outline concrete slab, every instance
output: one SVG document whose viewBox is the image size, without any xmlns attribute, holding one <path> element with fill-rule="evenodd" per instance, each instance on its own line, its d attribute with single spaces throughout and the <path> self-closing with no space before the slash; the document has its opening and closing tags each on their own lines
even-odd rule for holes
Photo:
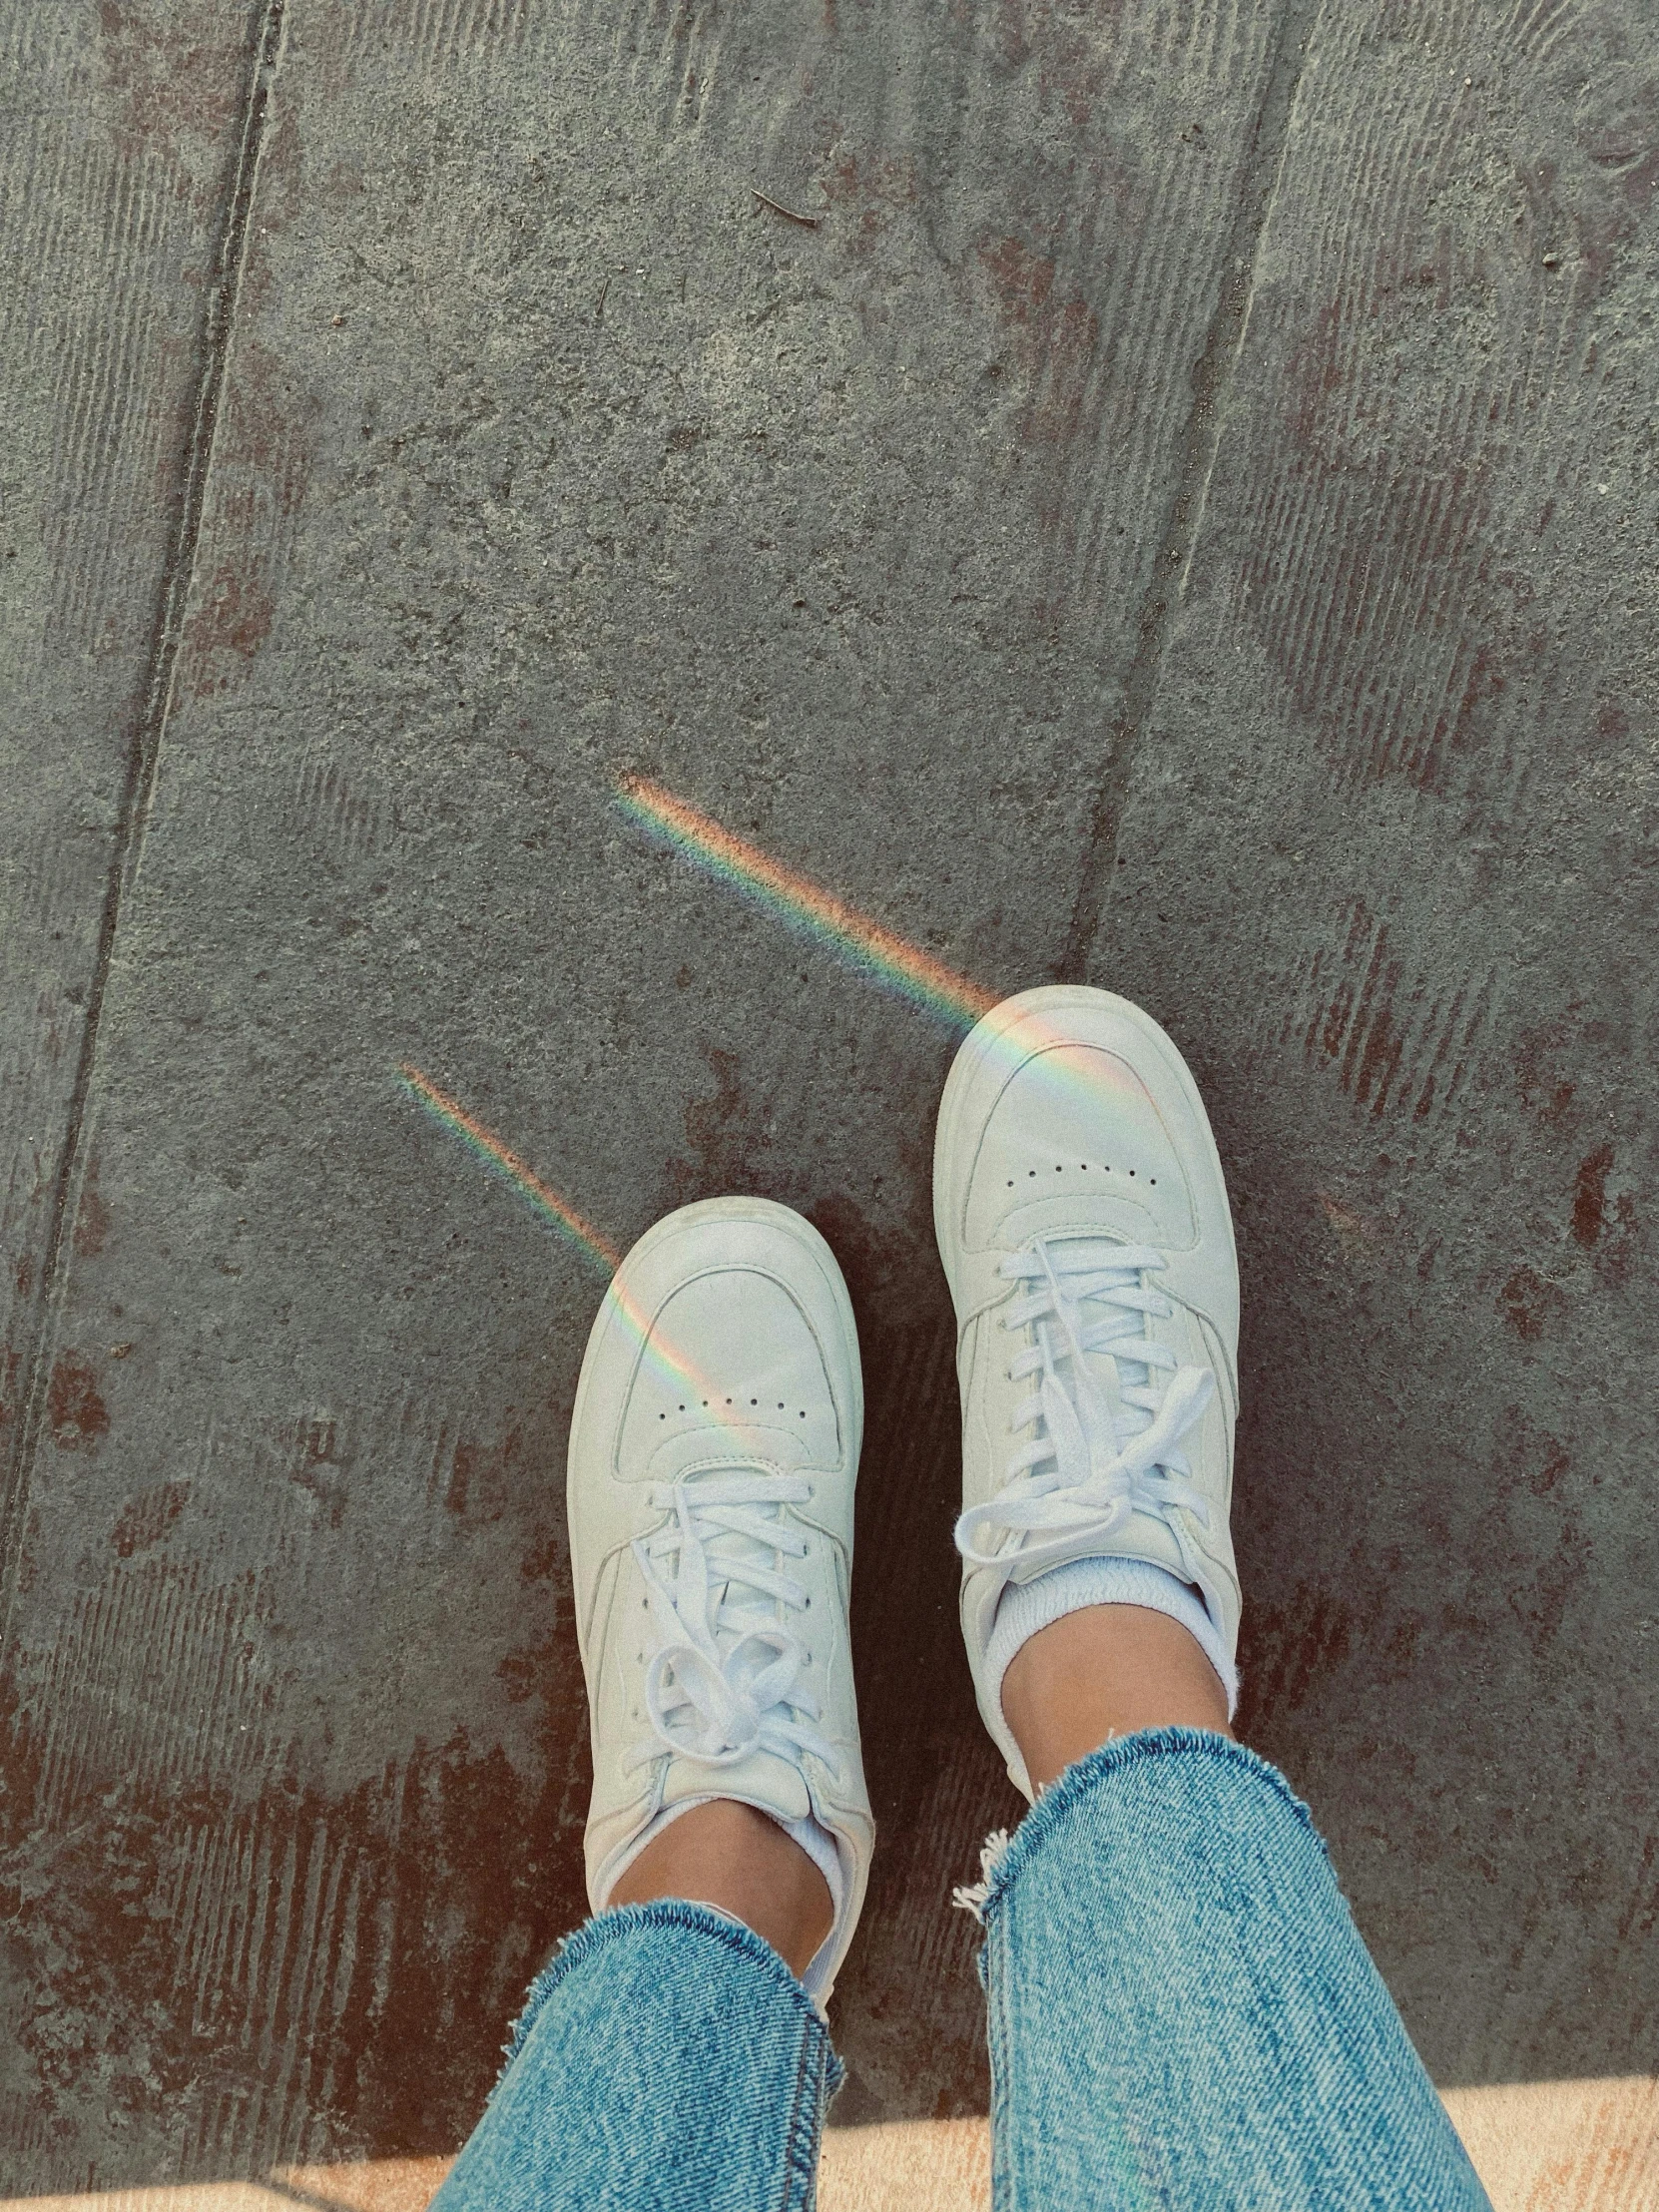
<svg viewBox="0 0 1659 2212">
<path fill-rule="evenodd" d="M 604 1263 L 546 1194 L 622 1245 L 668 1204 L 733 1187 L 800 1204 L 833 1241 L 854 1290 L 870 1390 L 854 1632 L 882 1854 L 836 2028 L 853 2070 L 841 2122 L 974 2114 L 985 2097 L 969 1925 L 944 1900 L 1012 1800 L 976 1730 L 953 1619 L 954 1422 L 948 1316 L 926 1226 L 931 1115 L 962 1001 L 846 961 L 808 899 L 760 904 L 649 833 L 618 788 L 640 773 L 987 990 L 1081 969 L 1141 993 L 1187 1044 L 1215 1102 L 1251 1272 L 1247 1520 L 1253 1735 L 1310 1790 L 1369 1933 L 1444 2079 L 1640 2071 L 1641 1743 L 1625 1722 L 1635 1617 L 1598 1602 L 1607 1563 L 1652 1590 L 1636 1495 L 1641 1245 L 1639 805 L 1651 698 L 1652 594 L 1614 621 L 1598 578 L 1649 515 L 1633 468 L 1652 379 L 1595 319 L 1636 331 L 1651 261 L 1651 59 L 1635 10 L 1328 9 L 1304 59 L 1300 9 L 963 10 L 531 6 L 527 0 L 290 1 L 242 18 L 244 176 L 235 301 L 151 803 L 134 810 L 82 1112 L 66 1116 L 65 1238 L 16 1349 L 24 1400 L 76 1380 L 27 1452 L 9 1667 L 7 1881 L 32 1904 L 10 1971 L 12 2191 L 264 2177 L 275 2165 L 447 2155 L 475 2116 L 518 1987 L 576 1916 L 586 1756 L 559 1502 L 564 1419 Z M 1587 672 L 1612 684 L 1599 768 L 1562 796 L 1548 741 Z M 1384 415 L 1402 452 L 1396 491 L 1364 498 L 1350 442 Z M 1546 165 L 1525 247 L 1495 178 Z M 1619 502 L 1580 479 L 1623 436 Z M 1500 30 L 1483 110 L 1460 82 Z M 1545 487 L 1530 394 L 1562 444 Z M 1539 934 L 1587 928 L 1598 973 Z"/>
<path fill-rule="evenodd" d="M 1095 796 L 1085 767 L 1152 558 L 1142 517 L 1168 505 L 1274 46 L 1260 10 L 1056 32 L 899 12 L 865 30 L 790 9 L 759 23 L 458 9 L 324 11 L 286 10 L 172 715 L 113 973 L 80 1164 L 108 1215 L 102 1249 L 67 1272 L 47 1354 L 83 1365 L 103 1415 L 38 1466 L 19 1602 L 17 1670 L 39 1871 L 63 1902 L 43 1924 L 19 2092 L 53 2158 L 134 2175 L 365 2146 L 449 2149 L 477 2107 L 516 1988 L 579 1904 L 574 1846 L 585 1792 L 581 1699 L 562 1581 L 561 1424 L 600 1275 L 421 1117 L 395 1071 L 412 1060 L 621 1242 L 676 1200 L 735 1185 L 803 1203 L 832 1233 L 858 1295 L 872 1405 L 858 1621 L 885 1866 L 842 2015 L 863 2111 L 926 2110 L 983 2096 L 969 1933 L 945 1903 L 985 1824 L 1007 1812 L 951 1640 L 949 1343 L 924 1202 L 931 1108 L 956 1025 L 884 995 L 655 848 L 616 810 L 618 775 L 643 766 L 938 952 L 1010 986 L 1054 959 Z M 114 1850 L 134 1853 L 143 1940 L 60 1935 L 74 1898 L 95 1918 Z M 42 2052 L 71 2013 L 98 2047 L 60 2098 Z M 83 2096 L 89 2068 L 138 2086 L 117 2124 Z"/>
<path fill-rule="evenodd" d="M 1643 2069 L 1659 2029 L 1652 1970 L 1656 1545 L 1646 1425 L 1653 1391 L 1653 868 L 1658 857 L 1653 313 L 1659 298 L 1659 36 L 1645 12 L 1329 9 L 1309 46 L 1187 587 L 1132 760 L 1091 971 L 1157 1006 L 1195 1059 L 1233 1176 L 1248 1294 L 1242 1516 L 1251 1733 L 1317 1805 L 1360 1920 L 1439 2080 L 1458 2084 Z"/>
<path fill-rule="evenodd" d="M 33 1358 L 60 1243 L 99 1235 L 95 1185 L 82 1223 L 64 1217 L 64 1145 L 86 1090 L 125 850 L 162 707 L 163 635 L 188 580 L 179 563 L 192 487 L 188 458 L 204 383 L 204 324 L 240 140 L 249 16 L 239 0 L 204 0 L 187 14 L 142 0 L 136 5 L 0 10 L 0 257 L 4 257 L 6 441 L 0 464 L 0 652 L 6 707 L 0 730 L 5 795 L 0 1009 L 0 1548 L 15 1561 L 14 1511 L 26 1492 L 31 1379 L 47 1383 Z M 65 1374 L 51 1405 L 43 1386 L 33 1417 L 68 1421 L 84 1401 L 77 1378 Z"/>
</svg>

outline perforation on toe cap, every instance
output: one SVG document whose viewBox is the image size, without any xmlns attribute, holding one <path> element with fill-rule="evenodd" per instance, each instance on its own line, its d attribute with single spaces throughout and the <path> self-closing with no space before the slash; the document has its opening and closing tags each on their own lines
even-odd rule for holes
<svg viewBox="0 0 1659 2212">
<path fill-rule="evenodd" d="M 843 1440 L 823 1349 L 804 1311 L 781 1281 L 756 1269 L 730 1268 L 699 1275 L 673 1292 L 655 1318 L 635 1365 L 617 1441 L 616 1472 L 624 1479 L 645 1477 L 654 1457 L 681 1437 L 707 1438 L 713 1451 L 727 1428 L 772 1435 L 787 1459 L 831 1467 L 841 1463 Z"/>
<path fill-rule="evenodd" d="M 1106 1201 L 1113 1216 L 1121 1212 L 1123 1233 L 1150 1236 L 1160 1242 L 1187 1244 L 1197 1233 L 1192 1201 L 1171 1137 L 1146 1086 L 1127 1060 L 1096 1046 L 1066 1045 L 1033 1054 L 1012 1073 L 986 1119 L 968 1187 L 965 1228 L 968 1243 L 982 1248 L 996 1240 L 999 1223 L 1018 1210 L 1061 1200 L 1083 1203 L 1092 1215 Z"/>
<path fill-rule="evenodd" d="M 1092 1166 L 1102 1173 L 1108 1174 L 1112 1172 L 1111 1162 L 1077 1162 L 1077 1172 L 1087 1174 Z M 1064 1175 L 1067 1171 L 1068 1163 L 1056 1162 L 1054 1173 Z M 1006 1179 L 1006 1189 L 1013 1190 L 1018 1188 L 1017 1178 L 1011 1176 Z M 1158 1177 L 1149 1173 L 1146 1179 L 1151 1187 L 1157 1187 Z M 1038 1169 L 1033 1168 L 1027 1171 L 1029 1179 L 1038 1178 Z M 1126 1171 L 1132 1180 L 1138 1173 L 1133 1167 Z"/>
</svg>

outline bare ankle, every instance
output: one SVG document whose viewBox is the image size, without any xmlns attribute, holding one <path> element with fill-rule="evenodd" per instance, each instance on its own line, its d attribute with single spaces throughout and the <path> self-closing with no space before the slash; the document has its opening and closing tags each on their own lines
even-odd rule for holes
<svg viewBox="0 0 1659 2212">
<path fill-rule="evenodd" d="M 609 1904 L 617 1906 L 673 1897 L 710 1905 L 738 1919 L 773 1945 L 800 1977 L 830 1933 L 834 1911 L 823 1872 L 777 1822 L 755 1808 L 733 1800 L 715 1800 L 681 1815 L 640 1853 L 610 1893 Z"/>
<path fill-rule="evenodd" d="M 1115 1737 L 1155 1727 L 1188 1726 L 1230 1736 L 1226 1693 L 1209 1660 L 1188 1630 L 1166 1615 L 1139 1606 L 1114 1604 L 1080 1608 L 1040 1629 L 1019 1648 L 1002 1679 L 1002 1710 L 1023 1756 L 1034 1788 L 1046 1787 L 1069 1765 Z"/>
</svg>

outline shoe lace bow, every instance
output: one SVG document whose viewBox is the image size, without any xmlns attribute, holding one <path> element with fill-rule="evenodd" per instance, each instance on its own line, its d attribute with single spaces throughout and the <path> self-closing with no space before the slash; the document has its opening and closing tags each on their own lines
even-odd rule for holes
<svg viewBox="0 0 1659 2212">
<path fill-rule="evenodd" d="M 1074 1240 L 1056 1245 L 1040 1238 L 1000 1265 L 999 1275 L 1027 1286 L 1001 1317 L 1006 1330 L 1033 1329 L 1033 1342 L 1017 1353 L 1008 1370 L 1010 1381 L 1039 1377 L 1036 1388 L 1013 1409 L 1011 1429 L 1037 1428 L 1009 1461 L 1005 1486 L 994 1497 L 963 1512 L 956 1525 L 956 1546 L 974 1566 L 1007 1565 L 1022 1581 L 1049 1565 L 1110 1552 L 1114 1537 L 1137 1511 L 1161 1519 L 1175 1538 L 1186 1574 L 1215 1610 L 1212 1577 L 1177 1514 L 1178 1507 L 1209 1527 L 1209 1502 L 1189 1480 L 1191 1466 L 1178 1444 L 1209 1404 L 1215 1385 L 1212 1370 L 1185 1366 L 1150 1334 L 1149 1318 L 1172 1316 L 1175 1305 L 1146 1279 L 1168 1263 L 1156 1248 Z M 1116 1367 L 1118 1406 L 1113 1408 L 1088 1355 L 1108 1355 Z M 1158 1377 L 1173 1370 L 1162 1391 Z"/>
<path fill-rule="evenodd" d="M 809 1542 L 788 1527 L 784 1506 L 810 1501 L 813 1487 L 807 1477 L 746 1471 L 705 1472 L 649 1487 L 650 1507 L 671 1516 L 656 1532 L 633 1542 L 658 1640 L 647 1665 L 643 1698 L 652 1735 L 632 1749 L 625 1764 L 636 1767 L 668 1753 L 720 1769 L 764 1750 L 794 1763 L 810 1751 L 839 1776 L 832 1745 L 806 1723 L 819 1718 L 820 1707 L 802 1682 L 809 1656 L 801 1639 L 775 1616 L 774 1603 L 799 1611 L 810 1603 L 809 1592 L 782 1566 L 786 1558 L 806 1556 Z"/>
</svg>

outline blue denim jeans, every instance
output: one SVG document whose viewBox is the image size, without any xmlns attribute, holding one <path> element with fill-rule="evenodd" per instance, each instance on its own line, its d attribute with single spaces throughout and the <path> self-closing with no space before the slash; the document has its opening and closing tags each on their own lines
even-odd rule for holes
<svg viewBox="0 0 1659 2212">
<path fill-rule="evenodd" d="M 1310 1818 L 1281 1775 L 1249 1751 L 1204 1731 L 1164 1730 L 1120 1739 L 1073 1766 L 1044 1794 L 989 1870 L 981 1906 L 992 2074 L 993 2196 L 999 2212 L 1489 2212 L 1487 2201 L 1355 1927 Z M 601 1914 L 567 1941 L 533 1987 L 501 2081 L 432 2212 L 789 2212 L 813 2206 L 820 2128 L 841 2074 L 824 2023 L 785 1962 L 758 1936 L 698 1905 L 668 1901 Z"/>
</svg>

